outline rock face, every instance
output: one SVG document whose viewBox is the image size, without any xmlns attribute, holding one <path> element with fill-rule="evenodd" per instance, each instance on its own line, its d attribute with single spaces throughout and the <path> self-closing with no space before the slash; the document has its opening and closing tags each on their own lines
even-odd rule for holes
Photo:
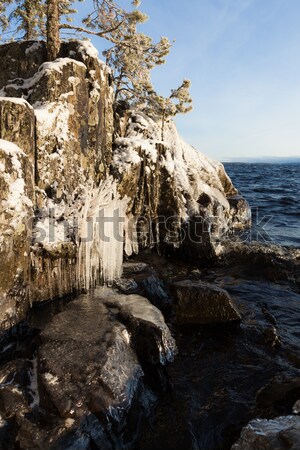
<svg viewBox="0 0 300 450">
<path fill-rule="evenodd" d="M 34 187 L 33 170 L 31 162 L 25 153 L 18 147 L 10 142 L 0 139 L 0 258 L 1 262 L 0 279 L 0 327 L 7 328 L 11 326 L 24 316 L 29 304 L 29 290 L 28 280 L 30 276 L 30 260 L 31 220 L 33 216 Z"/>
<path fill-rule="evenodd" d="M 168 252 L 175 248 L 186 259 L 209 261 L 214 257 L 214 241 L 231 228 L 242 227 L 249 224 L 251 219 L 247 203 L 237 202 L 233 205 L 233 197 L 238 194 L 226 173 L 222 164 L 211 160 L 183 141 L 176 129 L 174 123 L 170 121 L 165 125 L 164 140 L 161 140 L 161 124 L 140 113 L 133 112 L 122 121 L 123 137 L 116 139 L 114 143 L 113 168 L 114 175 L 119 181 L 120 194 L 129 196 L 128 211 L 128 222 L 125 249 L 128 255 L 146 246 L 155 246 Z"/>
<path fill-rule="evenodd" d="M 184 280 L 172 284 L 171 289 L 176 300 L 175 309 L 177 321 L 180 324 L 204 324 L 239 321 L 241 317 L 234 305 L 227 291 L 210 284 L 201 282 L 200 281 L 194 282 L 190 280 Z"/>
<path fill-rule="evenodd" d="M 286 449 L 297 450 L 300 446 L 300 420 L 299 416 L 282 416 L 284 417 L 279 417 L 272 420 L 266 420 L 256 419 L 249 423 L 242 431 L 240 439 L 232 446 L 232 450 L 271 450 L 275 449 L 282 450 Z"/>
<path fill-rule="evenodd" d="M 0 318 L 0 328 L 4 329 L 23 319 L 30 303 L 61 296 L 89 287 L 102 279 L 112 279 L 120 274 L 122 262 L 122 242 L 115 242 L 112 251 L 117 258 L 105 265 L 102 254 L 110 246 L 95 238 L 94 232 L 99 232 L 100 224 L 96 222 L 101 210 L 109 218 L 116 209 L 121 217 L 126 203 L 120 202 L 113 181 L 107 178 L 112 152 L 113 118 L 110 71 L 97 57 L 96 50 L 87 42 L 73 42 L 62 44 L 61 57 L 52 63 L 45 62 L 46 55 L 44 43 L 30 41 L 0 46 L 0 54 L 6 66 L 0 77 L 0 138 L 14 144 L 2 146 L 0 151 L 1 165 L 0 175 L 1 185 L 1 254 L 2 262 L 0 284 L 1 299 Z M 104 232 L 109 236 L 109 224 L 104 226 Z M 121 223 L 119 233 L 123 235 Z M 18 222 L 16 229 L 14 221 Z"/>
</svg>

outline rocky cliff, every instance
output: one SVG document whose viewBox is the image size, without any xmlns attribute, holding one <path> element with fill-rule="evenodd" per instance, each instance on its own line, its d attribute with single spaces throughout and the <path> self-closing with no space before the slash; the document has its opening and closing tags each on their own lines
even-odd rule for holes
<svg viewBox="0 0 300 450">
<path fill-rule="evenodd" d="M 178 134 L 173 122 L 166 123 L 164 140 L 161 140 L 161 125 L 140 112 L 128 112 L 118 119 L 117 129 L 121 130 L 114 142 L 113 90 L 109 68 L 98 59 L 96 51 L 88 41 L 63 43 L 59 58 L 51 63 L 45 61 L 46 54 L 44 42 L 28 41 L 3 45 L 0 49 L 0 58 L 5 69 L 0 76 L 0 183 L 1 187 L 0 222 L 1 235 L 0 240 L 1 269 L 0 276 L 0 328 L 6 329 L 24 318 L 30 304 L 91 288 L 102 282 L 111 283 L 121 275 L 123 251 L 129 256 L 146 247 L 155 247 L 159 252 L 176 253 L 183 258 L 206 262 L 215 257 L 216 242 L 226 229 L 243 226 L 250 221 L 248 205 L 239 196 L 220 163 L 213 162 L 184 142 Z"/>
</svg>

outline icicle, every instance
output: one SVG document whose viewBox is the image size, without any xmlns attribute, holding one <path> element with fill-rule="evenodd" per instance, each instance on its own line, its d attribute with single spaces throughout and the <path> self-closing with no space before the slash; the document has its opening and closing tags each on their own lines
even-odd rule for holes
<svg viewBox="0 0 300 450">
<path fill-rule="evenodd" d="M 125 217 L 127 203 L 126 199 L 121 200 L 117 192 L 116 184 L 112 179 L 108 179 L 97 188 L 86 192 L 85 202 L 80 214 L 78 232 L 78 246 L 77 275 L 79 286 L 83 287 L 87 290 L 94 286 L 100 281 L 109 284 L 121 276 L 122 269 Z"/>
</svg>

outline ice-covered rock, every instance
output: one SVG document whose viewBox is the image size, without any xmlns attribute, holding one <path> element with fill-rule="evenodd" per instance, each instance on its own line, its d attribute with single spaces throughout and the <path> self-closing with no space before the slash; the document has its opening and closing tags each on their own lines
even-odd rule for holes
<svg viewBox="0 0 300 450">
<path fill-rule="evenodd" d="M 10 141 L 21 149 L 33 166 L 25 172 L 24 196 L 21 177 L 17 182 L 13 173 L 6 174 L 8 184 L 16 182 L 19 201 L 28 197 L 32 204 L 26 203 L 27 213 L 33 216 L 33 232 L 21 235 L 13 260 L 18 260 L 17 278 L 21 280 L 16 291 L 24 313 L 29 303 L 51 299 L 92 287 L 101 282 L 111 283 L 122 274 L 123 237 L 125 233 L 125 251 L 128 256 L 141 248 L 154 246 L 166 252 L 179 251 L 181 256 L 198 262 L 210 260 L 216 256 L 212 237 L 218 237 L 231 226 L 237 227 L 249 221 L 246 203 L 240 201 L 233 203 L 232 197 L 237 193 L 221 164 L 210 160 L 183 141 L 178 134 L 172 120 L 166 123 L 163 142 L 161 138 L 161 124 L 140 113 L 133 112 L 127 121 L 122 118 L 117 126 L 125 131 L 115 142 L 113 151 L 112 142 L 114 131 L 113 92 L 110 69 L 99 60 L 95 48 L 87 41 L 62 42 L 59 58 L 51 62 L 46 61 L 45 43 L 36 41 L 13 43 L 0 47 L 7 68 L 0 77 L 0 138 Z M 11 284 L 1 281 L 0 286 L 5 297 L 2 321 L 13 324 L 23 315 L 16 312 L 16 304 L 10 304 Z M 140 283 L 146 294 L 161 301 L 166 299 L 162 288 L 153 277 Z M 21 276 L 24 261 L 31 264 L 31 270 Z M 19 219 L 15 214 L 12 223 L 25 217 L 18 201 Z M 15 247 L 10 236 L 5 244 L 11 253 Z M 8 214 L 1 208 L 1 218 Z M 3 172 L 3 162 L 0 167 L 0 180 Z M 2 253 L 6 265 L 6 260 L 8 253 Z"/>
<path fill-rule="evenodd" d="M 284 417 L 279 417 L 272 420 L 258 419 L 252 421 L 242 430 L 240 439 L 230 448 L 233 450 L 286 450 L 284 449 L 298 450 L 300 446 L 300 416 L 282 416 Z"/>
<path fill-rule="evenodd" d="M 178 324 L 205 324 L 226 322 L 239 321 L 241 317 L 227 291 L 212 284 L 206 283 L 199 281 L 184 280 L 176 282 L 171 285 L 171 290 L 174 294 L 175 300 L 175 310 Z"/>
<path fill-rule="evenodd" d="M 242 227 L 250 224 L 249 207 L 245 201 L 234 202 L 233 198 L 237 195 L 237 191 L 232 184 L 221 163 L 211 160 L 184 141 L 178 134 L 174 122 L 169 121 L 165 124 L 164 139 L 161 141 L 161 123 L 153 120 L 139 112 L 131 112 L 123 128 L 123 136 L 114 141 L 113 172 L 119 180 L 119 189 L 122 194 L 126 194 L 130 199 L 128 209 L 129 213 L 125 247 L 127 254 L 138 251 L 140 247 L 152 246 L 177 248 L 183 247 L 184 256 L 199 260 L 211 259 L 214 254 L 213 241 L 221 236 L 231 228 Z"/>
<path fill-rule="evenodd" d="M 13 43 L 0 47 L 0 53 L 6 62 L 6 69 L 0 78 L 1 95 L 0 104 L 0 137 L 19 146 L 32 163 L 33 169 L 26 170 L 27 178 L 31 175 L 31 182 L 25 180 L 25 189 L 35 190 L 34 202 L 33 234 L 26 237 L 26 262 L 31 261 L 31 268 L 23 285 L 30 294 L 30 302 L 40 301 L 61 296 L 90 287 L 98 282 L 106 281 L 110 282 L 121 274 L 123 245 L 122 240 L 123 232 L 122 223 L 126 201 L 122 203 L 116 192 L 116 185 L 108 176 L 112 151 L 113 117 L 110 71 L 106 65 L 97 58 L 96 51 L 88 42 L 74 41 L 62 44 L 60 57 L 56 61 L 46 62 L 45 43 L 32 41 L 25 43 Z M 13 324 L 19 317 L 12 306 L 9 310 L 9 323 Z M 109 241 L 100 237 L 101 230 Z M 100 223 L 101 214 L 107 218 Z M 30 252 L 29 246 L 31 239 L 33 244 Z M 114 213 L 119 213 L 114 222 Z M 11 245 L 8 237 L 6 244 Z M 24 312 L 28 306 L 24 303 Z M 6 292 L 6 284 L 2 291 Z"/>
</svg>

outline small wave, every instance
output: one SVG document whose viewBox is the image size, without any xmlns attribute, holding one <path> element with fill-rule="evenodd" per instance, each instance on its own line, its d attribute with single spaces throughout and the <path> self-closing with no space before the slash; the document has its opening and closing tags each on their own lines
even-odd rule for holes
<svg viewBox="0 0 300 450">
<path fill-rule="evenodd" d="M 279 199 L 280 203 L 286 205 L 294 205 L 296 203 L 295 199 L 294 199 L 291 197 L 283 197 Z"/>
</svg>

